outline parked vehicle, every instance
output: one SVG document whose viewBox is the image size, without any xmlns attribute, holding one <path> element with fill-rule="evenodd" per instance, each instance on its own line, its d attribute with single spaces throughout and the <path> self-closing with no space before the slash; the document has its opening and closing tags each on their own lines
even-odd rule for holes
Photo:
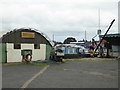
<svg viewBox="0 0 120 90">
<path fill-rule="evenodd" d="M 90 57 L 92 55 L 94 48 L 94 47 L 86 45 L 87 44 L 82 44 L 81 47 L 82 45 L 82 49 L 79 49 L 79 53 L 80 53 L 84 56 L 86 57 Z"/>
<path fill-rule="evenodd" d="M 50 55 L 50 60 L 53 60 L 57 62 L 63 62 L 62 58 L 63 59 L 64 58 L 64 54 L 63 50 L 59 47 L 55 47 L 52 51 Z"/>
</svg>

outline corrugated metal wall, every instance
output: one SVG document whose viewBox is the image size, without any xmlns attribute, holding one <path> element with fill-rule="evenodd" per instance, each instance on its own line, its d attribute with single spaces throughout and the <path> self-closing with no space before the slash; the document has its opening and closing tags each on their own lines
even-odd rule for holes
<svg viewBox="0 0 120 90">
<path fill-rule="evenodd" d="M 50 45 L 46 45 L 46 60 L 49 60 L 51 49 L 52 51 L 52 47 Z"/>
<path fill-rule="evenodd" d="M 1 62 L 6 63 L 7 61 L 7 57 L 6 48 L 6 44 L 2 43 L 0 43 L 0 64 Z"/>
<path fill-rule="evenodd" d="M 50 43 L 44 36 L 37 32 L 33 30 L 25 29 L 17 29 L 19 30 L 15 30 L 7 33 L 8 34 L 3 35 L 2 39 L 2 43 L 29 43 L 42 44 L 50 44 Z M 34 38 L 28 37 L 27 38 L 23 37 L 22 38 L 22 34 L 23 32 L 30 33 L 34 34 L 36 36 Z"/>
</svg>

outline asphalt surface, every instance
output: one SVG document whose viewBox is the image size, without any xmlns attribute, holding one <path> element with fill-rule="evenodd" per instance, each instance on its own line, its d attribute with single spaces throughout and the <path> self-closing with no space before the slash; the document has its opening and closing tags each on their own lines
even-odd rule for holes
<svg viewBox="0 0 120 90">
<path fill-rule="evenodd" d="M 50 65 L 45 71 L 41 73 L 29 83 L 26 87 L 27 88 L 118 88 L 118 62 L 117 60 L 109 61 L 87 61 L 83 60 L 85 61 L 70 61 L 60 64 L 50 64 Z M 3 65 L 3 74 L 2 78 L 3 78 L 2 82 L 3 84 L 3 88 L 20 88 L 35 75 L 43 69 L 46 67 L 44 67 L 33 65 L 26 65 L 20 64 L 22 65 Z"/>
</svg>

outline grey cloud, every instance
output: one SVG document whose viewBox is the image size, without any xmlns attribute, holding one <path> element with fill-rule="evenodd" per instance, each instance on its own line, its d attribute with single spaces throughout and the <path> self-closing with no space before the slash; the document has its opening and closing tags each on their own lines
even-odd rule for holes
<svg viewBox="0 0 120 90">
<path fill-rule="evenodd" d="M 87 38 L 89 39 L 96 34 L 96 30 L 98 29 L 98 9 L 100 6 L 101 10 L 101 29 L 104 29 L 110 22 L 112 18 L 116 18 L 117 16 L 117 0 L 106 0 L 106 2 L 105 2 L 102 0 L 96 0 L 98 1 L 93 0 L 91 0 L 95 2 L 84 2 L 77 0 L 34 0 L 23 0 L 25 1 L 19 0 L 9 0 L 11 1 L 5 0 L 1 0 L 2 4 L 3 8 L 4 6 L 3 14 L 5 14 L 1 17 L 3 17 L 2 27 L 3 26 L 0 30 L 4 30 L 9 29 L 13 30 L 15 28 L 19 28 L 26 27 L 35 28 L 43 32 L 45 32 L 52 40 L 52 34 L 55 34 L 56 38 L 56 40 L 62 40 L 66 37 L 70 35 L 71 36 L 76 36 L 79 40 L 80 38 L 83 39 L 84 37 L 84 31 L 86 30 L 88 34 L 88 36 Z M 116 31 L 117 23 L 118 22 L 116 22 L 113 27 L 111 31 Z M 79 35 L 78 33 L 80 33 L 80 37 Z"/>
</svg>

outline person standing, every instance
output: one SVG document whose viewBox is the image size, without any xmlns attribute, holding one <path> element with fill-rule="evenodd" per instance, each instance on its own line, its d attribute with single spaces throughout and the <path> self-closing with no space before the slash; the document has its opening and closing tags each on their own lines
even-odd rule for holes
<svg viewBox="0 0 120 90">
<path fill-rule="evenodd" d="M 103 57 L 103 48 L 100 44 L 100 48 L 99 53 L 100 57 Z"/>
<path fill-rule="evenodd" d="M 110 52 L 111 46 L 109 42 L 106 42 L 105 45 L 106 50 L 107 48 L 107 52 L 106 57 L 110 57 L 109 53 L 110 55 Z"/>
</svg>

